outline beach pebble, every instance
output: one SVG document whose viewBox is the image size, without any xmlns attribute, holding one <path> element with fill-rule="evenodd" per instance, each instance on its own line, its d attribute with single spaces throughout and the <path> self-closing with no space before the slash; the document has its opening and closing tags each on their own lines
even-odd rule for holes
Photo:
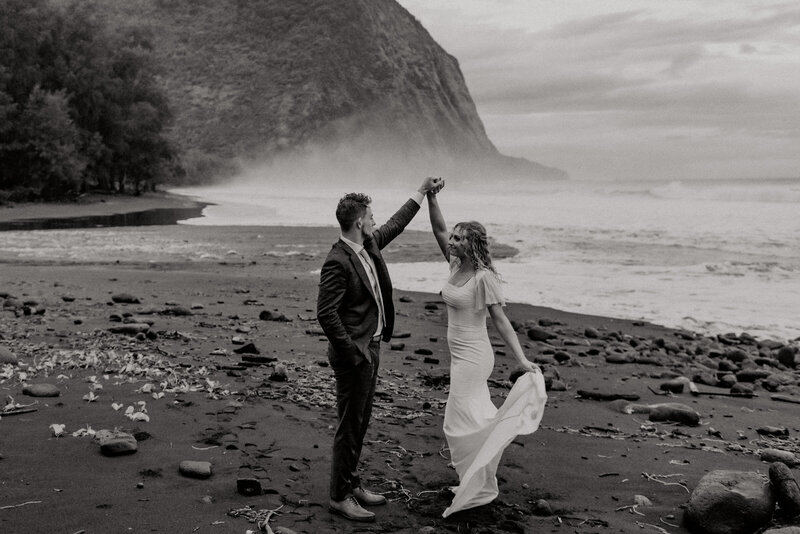
<svg viewBox="0 0 800 534">
<path fill-rule="evenodd" d="M 790 517 L 794 517 L 800 514 L 800 487 L 795 479 L 791 470 L 788 466 L 781 462 L 775 462 L 770 465 L 769 470 L 769 474 L 770 482 L 775 492 L 778 505 L 782 515 Z"/>
<path fill-rule="evenodd" d="M 211 463 L 206 461 L 201 461 L 185 460 L 180 462 L 179 467 L 179 472 L 184 476 L 192 478 L 198 478 L 202 479 L 209 478 L 212 474 Z"/>
<path fill-rule="evenodd" d="M 685 384 L 685 380 L 678 379 L 674 379 L 666 382 L 661 383 L 659 387 L 661 391 L 667 391 L 673 393 L 682 393 L 684 389 Z"/>
<path fill-rule="evenodd" d="M 288 372 L 286 366 L 282 364 L 277 364 L 269 377 L 269 381 L 284 382 L 288 380 Z"/>
<path fill-rule="evenodd" d="M 565 363 L 569 361 L 570 361 L 571 357 L 569 353 L 562 351 L 556 351 L 553 356 L 554 359 L 559 363 Z"/>
<path fill-rule="evenodd" d="M 108 329 L 111 333 L 129 335 L 136 335 L 140 333 L 144 334 L 150 329 L 150 325 L 143 323 L 127 323 L 119 326 L 115 326 Z"/>
<path fill-rule="evenodd" d="M 720 375 L 717 380 L 707 385 L 715 385 L 724 388 L 734 388 L 737 384 L 737 380 L 734 374 L 729 373 Z M 739 387 L 743 388 L 740 392 L 752 392 L 752 387 L 742 385 Z M 737 391 L 730 391 L 735 393 Z"/>
<path fill-rule="evenodd" d="M 764 369 L 746 369 L 740 371 L 736 373 L 736 377 L 738 382 L 747 382 L 751 383 L 764 378 L 768 377 L 771 373 L 771 371 Z"/>
<path fill-rule="evenodd" d="M 391 343 L 390 346 L 390 350 L 396 351 L 400 351 L 404 350 L 405 346 L 405 344 L 401 342 L 397 342 L 399 343 Z"/>
<path fill-rule="evenodd" d="M 241 467 L 239 471 L 237 479 L 237 492 L 242 495 L 249 496 L 261 495 L 262 489 L 260 482 L 255 476 L 252 470 L 248 467 Z"/>
<path fill-rule="evenodd" d="M 539 499 L 534 502 L 532 513 L 538 516 L 549 516 L 553 515 L 552 507 L 547 500 L 543 499 Z"/>
<path fill-rule="evenodd" d="M 783 365 L 790 368 L 794 368 L 796 364 L 795 357 L 796 359 L 795 350 L 791 347 L 786 347 L 786 346 L 779 349 L 776 356 L 778 361 Z"/>
<path fill-rule="evenodd" d="M 527 334 L 528 338 L 534 341 L 547 341 L 556 337 L 556 336 L 548 331 L 541 328 L 536 327 L 532 327 L 527 330 Z"/>
<path fill-rule="evenodd" d="M 130 304 L 140 304 L 141 302 L 139 298 L 133 295 L 126 293 L 119 293 L 111 296 L 111 300 L 115 303 Z"/>
<path fill-rule="evenodd" d="M 776 462 L 784 464 L 790 467 L 795 467 L 800 466 L 800 459 L 792 452 L 773 448 L 759 449 L 759 458 L 763 461 L 771 464 Z"/>
<path fill-rule="evenodd" d="M 737 382 L 732 385 L 730 389 L 730 393 L 734 394 L 745 395 L 751 395 L 754 393 L 754 389 L 751 384 L 739 383 Z M 724 383 L 722 379 L 719 382 Z M 725 376 L 731 376 L 730 374 Z"/>
<path fill-rule="evenodd" d="M 7 348 L 3 346 L 0 346 L 0 364 L 17 364 L 18 360 L 17 356 Z"/>
<path fill-rule="evenodd" d="M 122 432 L 110 432 L 108 436 L 103 436 L 98 440 L 100 444 L 100 450 L 103 455 L 112 457 L 126 455 L 136 453 L 138 446 L 137 441 L 133 435 Z"/>
<path fill-rule="evenodd" d="M 766 477 L 758 473 L 737 471 L 715 470 L 703 476 L 689 498 L 685 511 L 686 524 L 693 532 L 707 534 L 751 534 L 769 524 L 775 507 L 775 498 L 771 485 L 766 483 Z"/>
<path fill-rule="evenodd" d="M 58 387 L 52 384 L 41 383 L 39 384 L 34 384 L 28 385 L 23 388 L 23 394 L 32 397 L 56 397 L 60 396 L 60 391 Z"/>
<path fill-rule="evenodd" d="M 233 350 L 234 353 L 241 354 L 260 354 L 259 350 L 253 343 L 249 343 Z"/>
<path fill-rule="evenodd" d="M 627 353 L 610 353 L 605 356 L 605 362 L 613 364 L 621 364 L 632 363 L 636 357 L 633 354 Z"/>
<path fill-rule="evenodd" d="M 169 306 L 158 312 L 162 315 L 179 316 L 190 316 L 194 314 L 190 309 L 183 306 L 179 306 Z"/>
<path fill-rule="evenodd" d="M 599 338 L 599 332 L 595 329 L 591 327 L 587 327 L 584 331 L 584 336 L 587 338 L 591 339 L 595 339 Z"/>
<path fill-rule="evenodd" d="M 259 315 L 259 319 L 263 320 L 281 322 L 290 322 L 293 320 L 282 313 L 266 310 L 262 310 Z"/>
</svg>

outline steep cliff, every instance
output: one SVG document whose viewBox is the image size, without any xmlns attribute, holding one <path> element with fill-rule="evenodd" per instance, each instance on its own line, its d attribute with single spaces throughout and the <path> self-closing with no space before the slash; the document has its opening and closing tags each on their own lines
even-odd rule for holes
<svg viewBox="0 0 800 534">
<path fill-rule="evenodd" d="M 254 160 L 311 150 L 345 151 L 343 157 L 371 152 L 397 164 L 413 161 L 424 167 L 483 169 L 544 178 L 563 178 L 563 172 L 516 158 L 502 157 L 488 138 L 465 83 L 456 59 L 444 51 L 412 15 L 393 0 L 95 0 L 99 14 L 114 27 L 141 27 L 150 33 L 176 119 L 173 136 L 185 148 L 227 158 Z"/>
</svg>

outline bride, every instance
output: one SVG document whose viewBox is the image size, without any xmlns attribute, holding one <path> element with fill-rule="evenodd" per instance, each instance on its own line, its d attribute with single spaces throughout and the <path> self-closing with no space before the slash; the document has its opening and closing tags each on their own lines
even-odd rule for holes
<svg viewBox="0 0 800 534">
<path fill-rule="evenodd" d="M 437 242 L 450 266 L 450 275 L 441 293 L 448 310 L 447 340 L 451 355 L 450 388 L 445 411 L 443 428 L 450 452 L 452 463 L 459 477 L 459 485 L 453 489 L 455 495 L 451 504 L 442 515 L 446 517 L 458 511 L 483 505 L 495 499 L 498 494 L 496 471 L 504 450 L 517 435 L 533 433 L 538 428 L 546 400 L 544 381 L 540 369 L 525 357 L 515 332 L 503 310 L 505 303 L 500 282 L 489 253 L 485 228 L 475 221 L 457 223 L 449 234 L 435 193 L 427 193 L 431 226 Z M 515 383 L 499 410 L 491 400 L 487 381 L 494 367 L 494 354 L 488 336 L 486 323 L 487 315 L 491 317 L 495 327 L 525 373 Z"/>
</svg>

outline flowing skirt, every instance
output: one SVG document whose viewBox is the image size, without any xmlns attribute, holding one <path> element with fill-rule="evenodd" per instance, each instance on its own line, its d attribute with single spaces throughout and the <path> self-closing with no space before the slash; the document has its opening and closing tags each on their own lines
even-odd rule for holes
<svg viewBox="0 0 800 534">
<path fill-rule="evenodd" d="M 476 390 L 474 380 L 469 380 L 471 388 L 462 388 L 456 383 L 454 396 L 453 382 L 458 380 L 459 374 L 455 368 L 451 380 L 451 392 L 446 406 L 444 430 L 450 451 L 452 462 L 458 474 L 460 482 L 451 505 L 443 513 L 444 518 L 456 512 L 489 503 L 498 496 L 496 471 L 503 452 L 516 436 L 533 433 L 538 429 L 547 399 L 543 376 L 539 373 L 526 373 L 517 380 L 502 406 L 498 410 L 491 401 L 487 381 L 488 373 Z M 471 366 L 473 371 L 479 371 L 479 366 Z"/>
</svg>

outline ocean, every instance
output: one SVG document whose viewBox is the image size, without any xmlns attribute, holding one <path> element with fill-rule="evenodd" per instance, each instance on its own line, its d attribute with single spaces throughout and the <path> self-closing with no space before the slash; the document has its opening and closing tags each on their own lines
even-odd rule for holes
<svg viewBox="0 0 800 534">
<path fill-rule="evenodd" d="M 708 334 L 747 332 L 760 338 L 794 339 L 800 337 L 800 179 L 657 181 L 571 181 L 463 184 L 451 179 L 438 198 L 449 227 L 461 220 L 477 220 L 484 224 L 491 239 L 518 248 L 516 257 L 496 261 L 508 300 L 581 313 L 642 320 Z M 196 225 L 244 225 L 335 226 L 334 208 L 339 197 L 352 189 L 370 193 L 378 225 L 389 217 L 417 184 L 401 187 L 371 186 L 363 189 L 324 183 L 313 187 L 284 187 L 250 182 L 214 187 L 183 188 L 172 191 L 216 204 L 205 209 L 202 217 L 181 222 Z M 437 293 L 448 275 L 445 263 L 390 263 L 389 268 L 396 288 Z M 429 229 L 426 205 L 408 228 L 422 230 Z"/>
</svg>

